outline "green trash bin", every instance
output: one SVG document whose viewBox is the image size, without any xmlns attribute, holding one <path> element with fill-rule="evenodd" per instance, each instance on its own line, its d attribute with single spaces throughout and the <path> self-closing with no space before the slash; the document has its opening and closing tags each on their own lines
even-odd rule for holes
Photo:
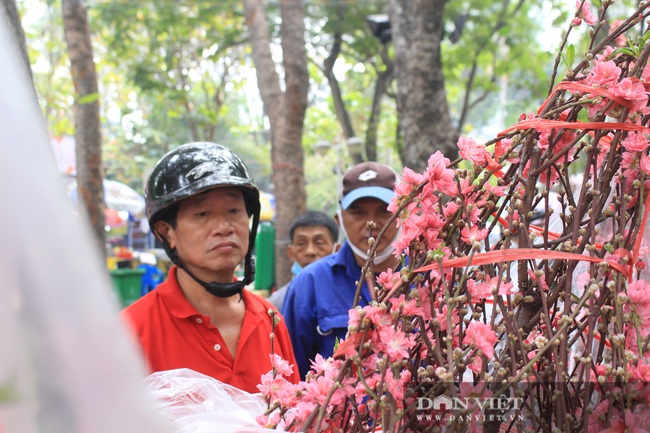
<svg viewBox="0 0 650 433">
<path fill-rule="evenodd" d="M 115 291 L 123 308 L 133 303 L 141 297 L 142 283 L 142 278 L 145 272 L 143 269 L 118 269 L 109 271 Z"/>
<path fill-rule="evenodd" d="M 269 290 L 273 287 L 275 278 L 274 271 L 275 262 L 274 258 L 275 238 L 275 229 L 272 223 L 268 221 L 264 221 L 260 223 L 258 232 L 256 237 L 255 250 L 256 259 L 255 264 L 256 267 L 255 282 L 254 286 L 255 290 Z"/>
</svg>

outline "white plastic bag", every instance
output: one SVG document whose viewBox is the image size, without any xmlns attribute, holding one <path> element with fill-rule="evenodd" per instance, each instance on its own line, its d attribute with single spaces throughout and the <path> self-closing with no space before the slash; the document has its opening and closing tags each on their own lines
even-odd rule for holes
<svg viewBox="0 0 650 433">
<path fill-rule="evenodd" d="M 89 225 L 81 215 L 75 217 L 72 204 L 66 196 L 60 176 L 57 171 L 43 119 L 17 44 L 4 20 L 4 10 L 0 3 L 0 57 L 2 61 L 2 77 L 0 83 L 0 273 L 2 280 L 0 287 L 0 433 L 163 433 L 172 431 L 172 425 L 157 412 L 141 381 L 147 371 L 125 326 L 117 317 L 119 309 L 103 259 L 92 241 Z"/>
<path fill-rule="evenodd" d="M 145 386 L 153 396 L 160 413 L 175 423 L 177 427 L 177 433 L 258 433 L 274 431 L 260 427 L 255 418 L 266 410 L 266 402 L 257 394 L 251 394 L 219 381 L 213 378 L 189 369 L 177 369 L 153 373 L 145 379 Z"/>
</svg>

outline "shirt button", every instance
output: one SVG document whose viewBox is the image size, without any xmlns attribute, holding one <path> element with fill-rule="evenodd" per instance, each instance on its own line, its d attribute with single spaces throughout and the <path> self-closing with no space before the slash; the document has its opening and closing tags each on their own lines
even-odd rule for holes
<svg viewBox="0 0 650 433">
<path fill-rule="evenodd" d="M 216 351 L 220 351 L 221 347 L 220 344 L 215 344 L 214 346 L 214 350 Z"/>
<path fill-rule="evenodd" d="M 201 324 L 203 323 L 202 318 L 198 317 L 197 319 L 196 317 L 196 323 Z"/>
</svg>

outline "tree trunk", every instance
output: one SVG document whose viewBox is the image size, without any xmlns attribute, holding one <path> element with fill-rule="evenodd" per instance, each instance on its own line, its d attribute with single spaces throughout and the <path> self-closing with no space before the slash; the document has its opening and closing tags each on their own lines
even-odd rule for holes
<svg viewBox="0 0 650 433">
<path fill-rule="evenodd" d="M 258 84 L 265 112 L 268 116 L 271 125 L 272 161 L 274 192 L 276 199 L 276 208 L 275 281 L 277 286 L 282 286 L 291 279 L 291 263 L 286 252 L 289 241 L 289 228 L 292 221 L 306 209 L 306 196 L 304 184 L 304 155 L 302 147 L 302 138 L 309 85 L 309 79 L 305 44 L 304 7 L 302 1 L 290 0 L 281 0 L 281 41 L 283 60 L 285 92 L 281 90 L 280 79 L 275 67 L 271 53 L 269 28 L 262 0 L 243 0 Z"/>
<path fill-rule="evenodd" d="M 26 46 L 25 38 L 21 23 L 21 19 L 16 5 L 15 0 L 2 0 L 0 3 L 0 23 L 4 23 L 11 31 L 11 33 L 19 48 L 23 63 L 30 78 L 30 82 L 33 82 L 33 78 Z"/>
<path fill-rule="evenodd" d="M 328 82 L 332 96 L 336 115 L 344 135 L 346 139 L 356 136 L 349 114 L 344 103 L 340 86 L 338 81 L 334 73 L 333 68 L 341 48 L 342 36 L 340 32 L 334 33 L 334 42 L 331 48 L 329 56 L 325 59 L 323 67 L 323 72 Z M 363 157 L 361 153 L 352 154 L 353 163 L 356 164 L 363 162 Z"/>
<path fill-rule="evenodd" d="M 441 58 L 441 48 L 443 13 L 447 0 L 389 0 L 389 11 L 395 55 L 395 74 L 397 82 L 397 106 L 398 114 L 404 136 L 404 165 L 421 172 L 426 166 L 429 156 L 437 150 L 441 151 L 452 160 L 458 156 L 456 144 L 459 134 L 451 119 L 445 89 Z"/>
<path fill-rule="evenodd" d="M 72 78 L 76 94 L 74 110 L 76 150 L 77 183 L 79 202 L 86 210 L 100 250 L 104 255 L 105 251 L 105 227 L 103 175 L 98 85 L 86 9 L 80 0 L 62 0 L 62 11 L 65 37 L 70 61 Z"/>
<path fill-rule="evenodd" d="M 332 96 L 336 115 L 343 132 L 346 139 L 356 136 L 348 111 L 343 100 L 341 89 L 333 70 L 337 59 L 340 53 L 342 44 L 342 33 L 337 31 L 333 35 L 333 42 L 328 56 L 324 61 L 323 68 L 323 72 L 328 82 Z M 351 155 L 355 165 L 363 162 L 363 157 L 362 152 L 358 152 Z M 337 7 L 337 15 L 339 19 L 343 20 L 343 8 L 339 4 Z"/>
<path fill-rule="evenodd" d="M 381 103 L 384 96 L 394 77 L 394 64 L 388 54 L 388 49 L 385 43 L 382 48 L 381 56 L 387 69 L 378 72 L 376 80 L 371 111 L 367 126 L 365 147 L 368 161 L 377 161 L 377 143 L 379 122 L 381 117 Z"/>
</svg>

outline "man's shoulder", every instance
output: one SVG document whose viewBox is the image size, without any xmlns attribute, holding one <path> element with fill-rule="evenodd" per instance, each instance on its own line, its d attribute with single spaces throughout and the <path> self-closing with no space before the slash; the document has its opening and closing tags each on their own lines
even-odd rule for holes
<svg viewBox="0 0 650 433">
<path fill-rule="evenodd" d="M 326 288 L 334 287 L 337 273 L 336 269 L 337 259 L 335 253 L 310 264 L 301 270 L 290 282 L 285 297 L 300 297 L 303 303 L 307 299 L 314 300 L 323 296 L 327 296 L 326 293 L 330 290 L 323 290 Z"/>
<path fill-rule="evenodd" d="M 290 281 L 283 286 L 271 294 L 267 299 L 267 300 L 277 308 L 280 309 L 289 287 Z"/>
<path fill-rule="evenodd" d="M 271 309 L 277 310 L 277 308 L 269 301 L 253 291 L 252 290 L 244 289 L 245 291 L 244 299 L 247 304 L 247 309 L 251 310 L 257 313 L 261 313 L 268 314 L 268 310 Z"/>
<path fill-rule="evenodd" d="M 175 301 L 174 299 L 183 295 L 175 292 L 172 282 L 169 279 L 164 281 L 153 290 L 140 298 L 130 305 L 126 307 L 121 311 L 120 316 L 127 317 L 133 322 L 138 322 L 150 320 L 152 316 L 156 315 L 156 311 L 166 307 L 166 305 L 174 305 Z"/>
<path fill-rule="evenodd" d="M 294 278 L 294 280 L 302 275 L 319 275 L 319 274 L 332 272 L 332 270 L 335 266 L 341 262 L 341 259 L 338 252 L 321 258 L 311 263 L 301 270 Z M 293 279 L 290 283 L 293 283 Z"/>
<path fill-rule="evenodd" d="M 120 313 L 120 317 L 128 323 L 131 328 L 135 330 L 137 334 L 141 335 L 150 331 L 152 327 L 159 327 L 162 320 L 166 320 L 160 310 L 164 303 L 160 302 L 160 294 L 154 290 L 123 309 Z"/>
<path fill-rule="evenodd" d="M 140 314 L 153 308 L 157 308 L 156 306 L 158 305 L 164 296 L 164 292 L 154 288 L 154 290 L 146 294 L 122 310 L 123 313 L 132 314 L 136 313 Z"/>
</svg>

